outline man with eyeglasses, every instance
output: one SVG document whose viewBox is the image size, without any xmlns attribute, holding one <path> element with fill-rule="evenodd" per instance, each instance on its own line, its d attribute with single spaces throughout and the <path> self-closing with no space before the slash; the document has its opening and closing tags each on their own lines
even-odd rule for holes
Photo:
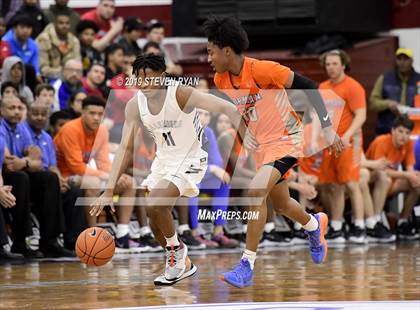
<svg viewBox="0 0 420 310">
<path fill-rule="evenodd" d="M 62 78 L 52 81 L 51 84 L 55 89 L 56 99 L 53 108 L 53 112 L 66 109 L 68 106 L 68 102 L 72 95 L 78 92 L 83 89 L 81 81 L 83 73 L 83 66 L 81 61 L 72 59 L 66 62 L 63 69 L 62 74 Z"/>
</svg>

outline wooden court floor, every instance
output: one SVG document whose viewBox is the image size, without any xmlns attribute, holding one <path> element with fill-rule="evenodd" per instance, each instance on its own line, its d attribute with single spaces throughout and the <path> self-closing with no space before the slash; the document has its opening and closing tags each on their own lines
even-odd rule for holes
<svg viewBox="0 0 420 310">
<path fill-rule="evenodd" d="M 196 276 L 180 282 L 172 287 L 158 288 L 153 285 L 153 279 L 162 272 L 163 262 L 162 253 L 129 255 L 114 257 L 112 262 L 102 267 L 87 267 L 77 261 L 45 261 L 28 263 L 24 265 L 0 265 L 0 309 L 83 309 L 175 305 L 179 304 L 273 302 L 298 301 L 367 301 L 420 300 L 420 242 L 406 244 L 367 246 L 348 246 L 344 248 L 330 248 L 327 264 L 315 266 L 311 261 L 306 247 L 294 247 L 260 251 L 256 266 L 253 286 L 243 289 L 232 288 L 217 278 L 219 274 L 238 262 L 240 250 L 223 251 L 191 252 L 192 261 L 199 267 Z"/>
</svg>

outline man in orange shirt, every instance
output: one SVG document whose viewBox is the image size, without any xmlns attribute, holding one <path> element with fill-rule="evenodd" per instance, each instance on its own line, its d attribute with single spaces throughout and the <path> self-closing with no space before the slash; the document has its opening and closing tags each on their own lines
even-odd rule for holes
<svg viewBox="0 0 420 310">
<path fill-rule="evenodd" d="M 365 92 L 362 86 L 355 80 L 345 73 L 350 61 L 349 57 L 344 51 L 338 50 L 334 50 L 321 55 L 321 64 L 325 69 L 330 79 L 320 84 L 320 89 L 327 89 L 331 90 L 345 102 L 340 121 L 338 126 L 337 133 L 342 139 L 345 146 L 344 151 L 338 156 L 331 154 L 328 150 L 324 150 L 320 171 L 319 180 L 321 184 L 328 184 L 328 193 L 330 206 L 329 207 L 331 214 L 330 228 L 326 237 L 330 242 L 341 243 L 345 241 L 342 227 L 345 202 L 345 189 L 350 196 L 353 213 L 353 224 L 350 231 L 349 238 L 349 242 L 362 243 L 366 241 L 363 206 L 363 198 L 358 184 L 360 177 L 360 159 L 362 148 L 362 126 L 366 119 L 366 103 Z"/>
<path fill-rule="evenodd" d="M 387 196 L 392 196 L 402 192 L 406 193 L 403 210 L 401 212 L 397 230 L 398 238 L 412 240 L 418 238 L 418 235 L 408 222 L 411 213 L 420 196 L 420 174 L 414 170 L 414 165 L 415 161 L 414 156 L 413 142 L 410 139 L 410 134 L 414 126 L 413 122 L 405 117 L 400 117 L 395 120 L 392 127 L 391 134 L 386 134 L 378 136 L 370 145 L 366 154 L 367 159 L 373 160 L 382 159 L 386 159 L 390 163 L 388 167 L 385 171 L 376 171 L 372 174 L 377 178 L 384 173 L 391 179 L 387 191 L 383 191 L 382 197 L 376 197 L 381 201 L 374 201 L 376 214 L 381 214 Z M 400 165 L 405 165 L 405 171 L 398 171 Z"/>
<path fill-rule="evenodd" d="M 248 37 L 239 20 L 229 17 L 225 18 L 213 17 L 204 22 L 204 31 L 208 39 L 208 61 L 215 71 L 214 81 L 217 88 L 227 94 L 233 101 L 248 127 L 248 130 L 255 139 L 245 139 L 245 145 L 251 148 L 258 170 L 250 184 L 247 196 L 252 198 L 250 210 L 260 213 L 258 219 L 248 221 L 246 247 L 239 265 L 229 272 L 223 273 L 222 279 L 233 286 L 241 288 L 252 285 L 253 271 L 257 248 L 263 233 L 267 215 L 266 200 L 268 196 L 275 202 L 274 210 L 302 224 L 308 236 L 312 260 L 316 263 L 323 263 L 327 254 L 327 246 L 324 236 L 329 218 L 323 213 L 309 215 L 295 200 L 290 197 L 287 182 L 283 182 L 286 172 L 296 164 L 301 152 L 302 127 L 296 113 L 291 106 L 285 91 L 286 88 L 303 89 L 317 89 L 315 83 L 276 62 L 259 60 L 247 57 L 243 54 L 249 45 Z M 332 128 L 330 119 L 320 96 L 316 91 L 317 97 L 313 96 L 310 101 L 318 113 L 322 128 Z M 332 130 L 325 130 L 328 139 L 338 152 L 343 148 L 341 142 Z"/>
<path fill-rule="evenodd" d="M 57 151 L 57 157 L 58 167 L 63 177 L 70 177 L 74 180 L 79 179 L 81 187 L 85 189 L 85 197 L 96 197 L 99 193 L 102 185 L 108 178 L 111 167 L 111 163 L 109 158 L 108 141 L 109 135 L 105 126 L 100 124 L 103 116 L 106 103 L 101 97 L 89 96 L 82 101 L 82 116 L 67 123 L 62 127 L 54 139 Z M 128 203 L 118 209 L 118 214 L 117 237 L 116 243 L 121 252 L 129 249 L 129 223 L 133 208 L 133 204 Z M 134 197 L 135 193 L 134 182 L 133 178 L 127 174 L 123 174 L 120 178 L 117 184 L 115 193 L 122 197 Z M 89 210 L 86 206 L 85 211 L 85 216 L 88 226 L 92 226 L 96 225 L 96 218 L 89 215 Z M 97 168 L 92 168 L 92 159 L 93 159 Z"/>
</svg>

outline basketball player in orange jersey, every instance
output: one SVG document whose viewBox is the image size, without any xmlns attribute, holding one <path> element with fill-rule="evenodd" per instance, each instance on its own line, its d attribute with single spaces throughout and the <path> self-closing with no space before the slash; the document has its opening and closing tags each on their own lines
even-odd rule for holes
<svg viewBox="0 0 420 310">
<path fill-rule="evenodd" d="M 345 148 L 341 154 L 337 157 L 333 156 L 324 150 L 320 171 L 320 183 L 324 185 L 329 185 L 323 187 L 329 189 L 328 197 L 329 195 L 331 218 L 330 229 L 326 237 L 329 242 L 339 243 L 344 242 L 342 225 L 343 215 L 345 204 L 345 191 L 347 191 L 350 197 L 352 207 L 353 223 L 350 230 L 349 241 L 355 243 L 366 243 L 366 236 L 364 218 L 363 197 L 359 187 L 360 171 L 360 166 L 362 150 L 362 126 L 366 119 L 366 98 L 364 89 L 357 81 L 345 73 L 350 61 L 348 56 L 344 51 L 338 50 L 334 50 L 325 53 L 321 57 L 321 64 L 325 69 L 329 79 L 320 84 L 320 89 L 325 89 L 332 90 L 345 103 L 337 130 L 337 134 L 342 138 Z"/>
<path fill-rule="evenodd" d="M 250 209 L 259 213 L 258 219 L 249 221 L 248 225 L 245 250 L 239 264 L 232 271 L 223 273 L 222 279 L 234 286 L 239 288 L 252 285 L 253 271 L 257 248 L 265 226 L 267 213 L 266 198 L 270 196 L 276 212 L 302 224 L 309 238 L 311 257 L 315 263 L 323 263 L 327 254 L 327 244 L 324 237 L 327 228 L 328 218 L 323 212 L 313 216 L 305 212 L 298 203 L 290 197 L 287 183 L 282 181 L 288 170 L 296 164 L 301 142 L 302 127 L 297 115 L 287 100 L 278 101 L 275 97 L 284 95 L 284 88 L 309 89 L 317 89 L 317 85 L 308 79 L 275 62 L 258 60 L 247 57 L 243 54 L 249 45 L 248 36 L 237 19 L 230 17 L 225 18 L 213 17 L 204 22 L 204 31 L 208 39 L 208 61 L 216 73 L 214 79 L 216 87 L 230 97 L 247 123 L 248 129 L 255 139 L 245 139 L 244 144 L 251 148 L 258 170 L 249 187 L 247 194 L 252 200 Z M 324 132 L 328 140 L 332 143 L 336 152 L 340 152 L 343 146 L 340 140 L 332 129 L 331 122 L 319 93 L 315 91 L 309 99 L 317 112 L 323 128 L 330 128 Z M 257 205 L 255 197 L 262 201 L 261 205 Z"/>
</svg>

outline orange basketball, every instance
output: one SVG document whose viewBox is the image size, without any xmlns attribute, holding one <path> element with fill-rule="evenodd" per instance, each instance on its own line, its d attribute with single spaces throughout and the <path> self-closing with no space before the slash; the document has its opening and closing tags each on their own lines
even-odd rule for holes
<svg viewBox="0 0 420 310">
<path fill-rule="evenodd" d="M 111 260 L 114 254 L 115 250 L 115 243 L 113 238 L 111 234 L 105 229 L 97 227 L 92 227 L 83 231 L 79 236 L 76 242 L 76 248 L 75 246 L 76 253 L 82 262 L 90 266 L 101 266 L 105 264 Z"/>
</svg>

